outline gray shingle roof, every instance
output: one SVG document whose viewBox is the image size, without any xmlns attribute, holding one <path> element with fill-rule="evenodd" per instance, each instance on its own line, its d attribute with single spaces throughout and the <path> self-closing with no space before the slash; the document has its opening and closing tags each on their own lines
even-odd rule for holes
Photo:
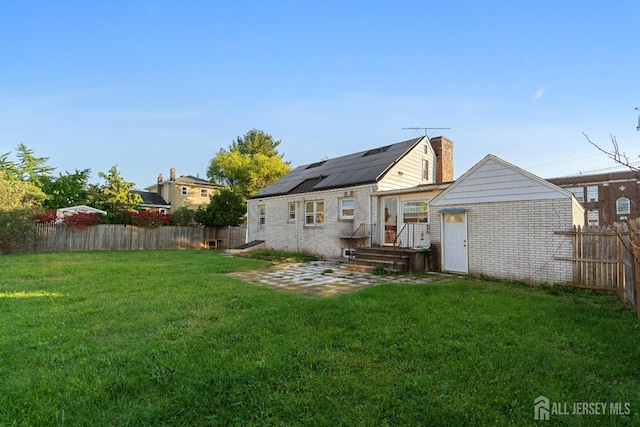
<svg viewBox="0 0 640 427">
<path fill-rule="evenodd" d="M 267 197 L 288 194 L 302 193 L 374 183 L 380 180 L 389 168 L 425 137 L 417 138 L 374 149 L 297 167 L 287 175 L 266 187 L 251 198 Z"/>
<path fill-rule="evenodd" d="M 139 194 L 143 200 L 142 204 L 147 205 L 161 205 L 170 206 L 161 196 L 154 192 L 151 192 L 139 190 L 131 190 L 130 192 L 135 194 Z"/>
</svg>

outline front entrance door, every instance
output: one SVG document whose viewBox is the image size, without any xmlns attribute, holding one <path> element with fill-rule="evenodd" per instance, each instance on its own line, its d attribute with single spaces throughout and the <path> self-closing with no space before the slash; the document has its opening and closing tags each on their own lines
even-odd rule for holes
<svg viewBox="0 0 640 427">
<path fill-rule="evenodd" d="M 443 215 L 443 270 L 447 271 L 464 273 L 468 273 L 467 242 L 467 234 L 466 213 L 448 213 Z"/>
<path fill-rule="evenodd" d="M 383 210 L 384 220 L 383 225 L 384 223 L 383 234 L 384 232 L 383 240 L 384 244 L 388 244 L 392 245 L 396 237 L 398 228 L 398 207 L 397 198 L 393 197 L 383 198 Z"/>
</svg>

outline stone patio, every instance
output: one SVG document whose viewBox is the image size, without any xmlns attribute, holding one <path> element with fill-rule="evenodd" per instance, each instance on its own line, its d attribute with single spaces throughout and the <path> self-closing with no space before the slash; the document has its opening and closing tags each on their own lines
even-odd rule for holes
<svg viewBox="0 0 640 427">
<path fill-rule="evenodd" d="M 431 272 L 419 275 L 375 275 L 347 270 L 345 265 L 337 262 L 325 261 L 317 261 L 308 263 L 274 264 L 271 268 L 264 270 L 254 270 L 229 273 L 228 275 L 256 285 L 266 286 L 286 291 L 293 292 L 315 297 L 327 297 L 349 292 L 384 283 L 413 284 L 422 284 L 437 281 L 450 280 L 451 276 L 445 274 Z"/>
</svg>

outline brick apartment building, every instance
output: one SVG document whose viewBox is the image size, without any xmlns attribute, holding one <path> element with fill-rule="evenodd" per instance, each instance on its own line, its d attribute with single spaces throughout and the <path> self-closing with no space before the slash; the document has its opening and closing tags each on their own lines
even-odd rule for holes
<svg viewBox="0 0 640 427">
<path fill-rule="evenodd" d="M 548 179 L 548 181 L 572 192 L 585 208 L 585 224 L 592 225 L 609 225 L 629 219 L 635 219 L 640 217 L 640 173 L 629 171 L 623 171 L 600 174 L 574 176 Z"/>
</svg>

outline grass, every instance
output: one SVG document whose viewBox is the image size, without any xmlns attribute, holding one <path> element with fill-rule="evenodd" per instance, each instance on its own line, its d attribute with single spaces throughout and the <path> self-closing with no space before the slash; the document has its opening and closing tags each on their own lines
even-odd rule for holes
<svg viewBox="0 0 640 427">
<path fill-rule="evenodd" d="M 17 255 L 0 257 L 0 411 L 0 425 L 444 425 L 533 425 L 533 400 L 543 394 L 554 402 L 631 402 L 630 416 L 552 416 L 557 425 L 640 425 L 640 324 L 632 310 L 614 297 L 466 278 L 426 285 L 383 285 L 332 298 L 316 299 L 247 284 L 222 273 L 268 265 L 262 261 L 217 256 L 217 251 L 148 251 Z"/>
<path fill-rule="evenodd" d="M 278 262 L 301 263 L 316 261 L 317 259 L 316 255 L 296 252 L 287 252 L 271 250 L 265 250 L 257 250 L 249 252 L 245 255 L 247 258 L 266 261 Z"/>
</svg>

